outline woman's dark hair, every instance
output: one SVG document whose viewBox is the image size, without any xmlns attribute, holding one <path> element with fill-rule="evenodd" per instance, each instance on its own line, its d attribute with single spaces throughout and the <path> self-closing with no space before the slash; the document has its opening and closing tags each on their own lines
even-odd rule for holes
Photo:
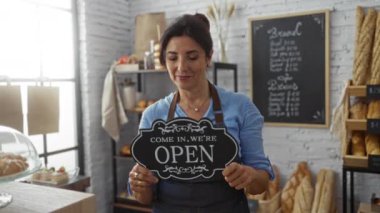
<svg viewBox="0 0 380 213">
<path fill-rule="evenodd" d="M 211 57 L 213 44 L 212 39 L 210 33 L 210 24 L 206 16 L 197 12 L 195 15 L 186 14 L 180 17 L 171 25 L 166 29 L 161 38 L 160 58 L 160 63 L 165 66 L 166 62 L 166 49 L 169 42 L 172 37 L 181 36 L 185 35 L 191 38 L 199 44 L 205 52 L 207 57 Z"/>
</svg>

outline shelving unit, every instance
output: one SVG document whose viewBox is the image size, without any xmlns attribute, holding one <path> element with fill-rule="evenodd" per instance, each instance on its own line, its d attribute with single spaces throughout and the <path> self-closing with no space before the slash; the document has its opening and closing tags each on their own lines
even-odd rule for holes
<svg viewBox="0 0 380 213">
<path fill-rule="evenodd" d="M 136 213 L 143 212 L 151 212 L 151 208 L 149 205 L 145 205 L 141 204 L 132 198 L 128 196 L 126 187 L 127 179 L 127 175 L 121 174 L 126 172 L 119 172 L 118 165 L 122 164 L 125 166 L 133 167 L 134 163 L 132 156 L 121 156 L 119 153 L 120 147 L 118 146 L 129 144 L 133 141 L 128 140 L 118 142 L 121 144 L 116 144 L 116 142 L 112 140 L 113 161 L 114 193 L 114 205 L 113 203 L 115 213 L 121 212 L 125 213 L 126 212 Z M 134 77 L 136 81 L 137 91 L 139 94 L 145 89 L 149 90 L 149 88 L 144 88 L 149 86 L 143 76 L 150 75 L 161 75 L 166 73 L 166 70 L 131 70 L 125 71 L 121 69 L 116 69 L 116 78 L 120 83 L 125 78 Z M 144 108 L 133 108 L 135 109 L 125 111 L 128 115 L 137 115 L 139 120 L 143 111 L 146 109 Z M 120 189 L 118 182 L 119 175 L 125 177 L 125 184 L 123 184 L 122 190 L 118 190 Z M 165 95 L 170 91 L 164 91 Z M 138 126 L 138 122 L 134 125 Z M 130 169 L 126 169 L 126 171 Z M 169 79 L 166 80 L 170 81 Z"/>
<path fill-rule="evenodd" d="M 355 130 L 363 131 L 367 131 L 368 122 L 371 120 L 363 119 L 349 119 L 350 97 L 357 97 L 368 98 L 367 95 L 368 88 L 365 85 L 361 86 L 353 86 L 350 81 L 346 93 L 345 100 L 345 104 L 346 108 L 344 109 L 345 117 L 345 123 L 347 132 L 342 151 L 343 157 L 343 167 L 342 171 L 343 173 L 342 177 L 343 187 L 343 212 L 346 213 L 347 211 L 347 184 L 348 186 L 347 178 L 347 174 L 349 174 L 350 180 L 350 212 L 353 213 L 354 211 L 354 172 L 363 173 L 369 173 L 380 174 L 380 170 L 379 166 L 373 167 L 371 162 L 369 162 L 369 158 L 375 158 L 380 159 L 380 156 L 357 156 L 351 155 L 350 151 L 351 145 L 351 132 Z"/>
</svg>

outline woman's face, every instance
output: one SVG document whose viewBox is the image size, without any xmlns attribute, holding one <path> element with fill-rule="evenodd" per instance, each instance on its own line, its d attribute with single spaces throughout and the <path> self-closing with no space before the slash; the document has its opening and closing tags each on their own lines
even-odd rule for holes
<svg viewBox="0 0 380 213">
<path fill-rule="evenodd" d="M 166 51 L 166 66 L 168 70 L 170 77 L 173 82 L 179 89 L 190 90 L 195 88 L 203 83 L 206 78 L 206 73 L 207 65 L 210 61 L 210 57 L 207 57 L 205 52 L 199 44 L 191 38 L 187 36 L 179 36 L 171 38 L 167 46 Z"/>
</svg>

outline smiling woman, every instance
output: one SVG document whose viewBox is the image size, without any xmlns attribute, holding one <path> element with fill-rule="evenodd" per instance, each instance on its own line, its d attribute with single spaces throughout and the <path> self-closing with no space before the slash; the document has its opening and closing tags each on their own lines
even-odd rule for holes
<svg viewBox="0 0 380 213">
<path fill-rule="evenodd" d="M 80 103 L 77 98 L 79 83 L 76 70 L 76 53 L 74 49 L 76 34 L 74 25 L 76 17 L 71 0 L 54 1 L 42 0 L 14 0 L 2 2 L 0 9 L 0 27 L 2 31 L 0 38 L 0 87 L 9 83 L 21 86 L 22 101 L 24 118 L 24 133 L 28 132 L 27 117 L 28 107 L 27 87 L 36 85 L 47 86 L 54 86 L 59 88 L 59 132 L 35 135 L 30 137 L 40 156 L 46 166 L 57 167 L 64 166 L 68 168 L 74 168 L 81 165 L 81 141 L 78 128 L 82 125 L 77 123 L 79 115 L 77 111 Z"/>
<path fill-rule="evenodd" d="M 153 212 L 231 212 L 244 213 L 249 212 L 244 190 L 249 193 L 256 194 L 263 192 L 268 181 L 273 174 L 269 160 L 265 156 L 263 149 L 261 133 L 263 120 L 261 114 L 250 100 L 245 96 L 227 91 L 210 83 L 207 79 L 206 73 L 213 53 L 209 22 L 203 14 L 187 15 L 180 17 L 170 26 L 166 30 L 161 39 L 160 62 L 168 71 L 171 80 L 176 86 L 178 91 L 170 94 L 147 108 L 142 115 L 139 128 L 141 132 L 158 133 L 150 129 L 161 124 L 156 124 L 166 120 L 165 126 L 173 122 L 173 127 L 169 126 L 159 128 L 162 138 L 166 138 L 165 142 L 159 142 L 149 143 L 157 147 L 152 149 L 142 145 L 145 154 L 140 156 L 138 151 L 139 141 L 134 141 L 131 150 L 137 163 L 132 169 L 129 175 L 130 193 L 141 203 L 153 205 Z M 209 119 L 209 127 L 232 136 L 218 137 L 214 133 L 206 130 L 202 119 Z M 227 155 L 225 150 L 234 150 L 230 158 L 220 161 L 216 161 Z M 154 157 L 156 161 L 145 166 L 143 162 L 147 162 Z M 201 122 L 199 128 L 193 128 L 194 122 Z M 136 137 L 144 141 L 151 141 L 142 137 Z M 219 146 L 228 144 L 232 146 L 219 148 Z M 206 172 L 201 174 L 196 172 L 215 171 L 210 174 Z M 156 162 L 160 165 L 155 170 Z M 159 169 L 164 165 L 164 170 Z M 173 171 L 168 175 L 167 171 Z M 191 176 L 187 174 L 198 174 Z"/>
</svg>

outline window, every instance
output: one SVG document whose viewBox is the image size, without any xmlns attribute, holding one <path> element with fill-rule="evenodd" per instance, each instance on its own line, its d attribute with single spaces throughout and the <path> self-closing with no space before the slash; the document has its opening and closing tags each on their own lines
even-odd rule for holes
<svg viewBox="0 0 380 213">
<path fill-rule="evenodd" d="M 79 166 L 83 172 L 83 157 L 81 133 L 80 110 L 79 76 L 77 62 L 78 51 L 77 44 L 76 15 L 75 0 L 8 0 L 0 3 L 0 26 L 1 30 L 0 39 L 0 86 L 9 82 L 13 85 L 21 85 L 24 120 L 24 129 L 27 129 L 26 114 L 27 116 L 26 97 L 28 85 L 50 85 L 59 87 L 60 99 L 60 111 L 59 132 L 50 134 L 30 136 L 44 164 L 50 167 L 56 167 L 64 166 L 69 169 Z"/>
</svg>

